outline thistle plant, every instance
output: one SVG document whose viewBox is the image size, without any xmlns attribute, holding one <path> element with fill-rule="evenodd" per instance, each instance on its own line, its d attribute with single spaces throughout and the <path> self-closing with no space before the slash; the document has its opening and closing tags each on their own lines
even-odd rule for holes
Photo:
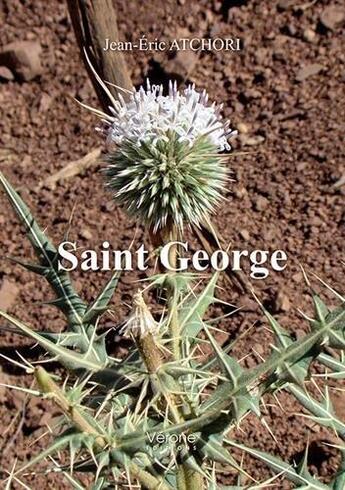
<svg viewBox="0 0 345 490">
<path fill-rule="evenodd" d="M 345 379 L 345 304 L 342 296 L 326 285 L 339 304 L 332 310 L 310 286 L 314 316 L 303 318 L 309 325 L 309 333 L 297 340 L 260 304 L 276 342 L 267 358 L 253 368 L 246 368 L 233 354 L 234 342 L 223 348 L 217 341 L 215 323 L 207 320 L 208 309 L 217 302 L 218 273 L 208 278 L 189 273 L 164 272 L 151 276 L 133 294 L 132 309 L 118 326 L 118 333 L 133 339 L 132 345 L 123 359 L 116 359 L 109 354 L 105 341 L 106 334 L 99 334 L 98 326 L 116 291 L 119 275 L 115 273 L 90 305 L 77 294 L 68 272 L 58 269 L 58 251 L 9 182 L 1 175 L 0 180 L 10 203 L 24 227 L 37 257 L 37 263 L 13 260 L 48 281 L 56 296 L 50 303 L 59 309 L 65 317 L 65 329 L 59 333 L 37 331 L 7 313 L 0 312 L 1 317 L 12 325 L 11 331 L 27 336 L 37 343 L 64 368 L 64 374 L 51 373 L 42 366 L 22 362 L 22 367 L 36 378 L 36 388 L 29 390 L 31 395 L 51 399 L 63 416 L 51 431 L 54 441 L 35 458 L 12 471 L 7 484 L 18 480 L 44 460 L 53 460 L 51 471 L 60 472 L 72 488 L 83 489 L 82 475 L 87 474 L 90 483 L 86 487 L 94 490 L 135 487 L 151 490 L 177 490 L 258 489 L 281 484 L 282 479 L 289 480 L 296 489 L 345 489 L 345 424 L 335 415 L 326 386 L 321 401 L 313 397 L 307 386 L 315 362 L 323 366 L 325 378 Z M 182 226 L 208 219 L 224 183 L 225 171 L 215 153 L 226 148 L 225 129 L 189 113 L 177 124 L 189 103 L 214 117 L 216 108 L 206 106 L 206 95 L 191 96 L 195 88 L 189 88 L 182 99 L 173 85 L 166 101 L 157 87 L 133 93 L 129 102 L 114 103 L 114 116 L 109 116 L 106 132 L 110 145 L 106 159 L 108 181 L 117 194 L 117 198 L 129 213 L 137 216 L 143 224 L 154 230 L 177 229 L 182 233 Z M 308 470 L 307 457 L 297 466 L 237 441 L 232 432 L 250 412 L 264 423 L 262 411 L 266 394 L 275 394 L 284 389 L 295 397 L 315 422 L 333 430 L 339 438 L 338 446 L 343 458 L 333 480 L 327 485 L 314 478 Z M 233 453 L 234 448 L 265 463 L 273 474 L 268 480 L 257 482 Z M 157 289 L 165 299 L 163 311 L 148 306 L 148 293 Z M 223 465 L 236 475 L 236 481 L 231 484 L 220 483 Z M 142 172 L 145 165 L 149 170 L 152 180 Z M 135 120 L 135 109 L 143 117 Z M 65 456 L 61 462 L 58 457 L 62 452 Z"/>
<path fill-rule="evenodd" d="M 218 152 L 231 149 L 227 140 L 237 133 L 229 129 L 230 123 L 220 117 L 222 106 L 208 105 L 207 91 L 197 92 L 194 86 L 189 86 L 180 94 L 175 83 L 170 82 L 168 95 L 163 95 L 163 86 L 151 85 L 147 81 L 147 89 L 141 88 L 127 94 L 128 102 L 119 94 L 119 100 L 113 100 L 112 116 L 95 111 L 103 120 L 104 126 L 98 129 L 105 135 L 108 149 L 105 157 L 106 167 L 105 171 L 107 187 L 111 190 L 115 199 L 127 212 L 154 231 L 175 227 L 182 229 L 184 224 L 199 224 L 207 219 L 220 201 L 228 180 L 227 169 L 224 163 L 224 156 Z"/>
</svg>

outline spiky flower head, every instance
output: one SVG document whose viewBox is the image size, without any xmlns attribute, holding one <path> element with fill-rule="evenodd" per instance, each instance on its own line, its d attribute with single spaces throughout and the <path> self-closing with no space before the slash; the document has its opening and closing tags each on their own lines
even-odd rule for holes
<svg viewBox="0 0 345 490">
<path fill-rule="evenodd" d="M 191 84 L 182 93 L 178 91 L 176 83 L 170 83 L 168 95 L 163 95 L 163 86 L 151 86 L 148 82 L 146 91 L 143 87 L 128 93 L 127 102 L 120 95 L 111 108 L 112 116 L 107 117 L 102 131 L 106 136 L 108 151 L 106 155 L 106 172 L 107 185 L 113 192 L 114 197 L 130 215 L 135 217 L 155 231 L 173 226 L 181 229 L 185 223 L 198 225 L 212 213 L 219 202 L 227 182 L 227 170 L 224 164 L 224 156 L 218 152 L 231 150 L 227 139 L 236 133 L 229 129 L 229 122 L 225 122 L 219 115 L 223 106 L 209 105 L 207 91 L 199 92 Z"/>
</svg>

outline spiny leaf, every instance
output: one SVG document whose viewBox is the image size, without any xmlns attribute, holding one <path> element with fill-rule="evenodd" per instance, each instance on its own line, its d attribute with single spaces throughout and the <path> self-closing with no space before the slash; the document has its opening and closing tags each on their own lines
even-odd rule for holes
<svg viewBox="0 0 345 490">
<path fill-rule="evenodd" d="M 345 379 L 345 356 L 344 352 L 340 352 L 341 358 L 339 360 L 327 354 L 322 353 L 318 356 L 317 360 L 332 371 L 331 373 L 328 372 L 325 377 L 336 379 Z"/>
<path fill-rule="evenodd" d="M 189 286 L 192 281 L 200 278 L 200 274 L 193 273 L 187 272 L 167 272 L 163 274 L 156 274 L 150 277 L 143 280 L 144 281 L 149 281 L 152 286 L 159 287 L 165 287 L 167 282 L 172 286 L 172 289 L 176 290 L 180 294 L 185 293 Z"/>
<path fill-rule="evenodd" d="M 10 257 L 8 257 L 9 260 L 14 263 L 20 265 L 28 270 L 28 271 L 33 272 L 39 275 L 44 276 L 48 274 L 49 268 L 46 267 L 32 262 L 27 262 L 22 260 L 18 258 Z"/>
<path fill-rule="evenodd" d="M 214 294 L 215 287 L 219 276 L 219 274 L 215 273 L 207 285 L 197 297 L 187 301 L 185 300 L 180 307 L 179 316 L 179 320 L 180 328 L 184 335 L 192 338 L 196 337 L 203 327 L 202 319 L 210 305 L 215 301 Z"/>
<path fill-rule="evenodd" d="M 109 303 L 116 288 L 120 276 L 120 272 L 118 270 L 111 278 L 102 291 L 92 304 L 87 308 L 83 317 L 83 323 L 86 324 L 90 323 L 94 323 L 97 319 L 108 307 Z"/>
<path fill-rule="evenodd" d="M 254 480 L 237 462 L 231 455 L 227 449 L 220 442 L 222 438 L 218 436 L 214 435 L 210 436 L 207 440 L 201 435 L 200 435 L 197 442 L 198 448 L 202 455 L 207 458 L 211 461 L 216 461 L 221 463 L 230 465 L 233 468 L 240 474 L 252 480 Z"/>
<path fill-rule="evenodd" d="M 345 424 L 340 420 L 336 416 L 333 410 L 332 404 L 327 390 L 326 388 L 325 398 L 321 403 L 314 399 L 304 390 L 297 386 L 293 385 L 289 385 L 288 389 L 297 399 L 313 416 L 312 418 L 316 421 L 321 425 L 328 427 L 334 430 L 338 433 L 340 437 L 345 438 Z"/>
<path fill-rule="evenodd" d="M 46 449 L 40 452 L 36 457 L 32 458 L 29 462 L 25 464 L 19 469 L 17 473 L 23 472 L 29 468 L 36 465 L 48 457 L 67 447 L 72 439 L 77 438 L 82 439 L 84 435 L 80 434 L 71 433 L 70 431 L 66 431 L 66 433 L 56 438 L 50 446 Z"/>
<path fill-rule="evenodd" d="M 204 329 L 215 352 L 220 367 L 225 375 L 228 378 L 228 382 L 219 385 L 202 407 L 201 414 L 208 410 L 212 406 L 216 406 L 219 400 L 227 397 L 227 394 L 237 388 L 239 379 L 243 376 L 244 371 L 237 361 L 223 351 L 211 334 L 208 328 L 204 324 Z M 244 387 L 239 391 L 232 398 L 233 409 L 236 420 L 239 421 L 244 414 L 249 410 L 253 411 L 256 415 L 260 416 L 259 397 L 253 395 Z"/>
<path fill-rule="evenodd" d="M 314 304 L 317 320 L 318 321 L 322 323 L 324 323 L 326 318 L 330 312 L 327 306 L 326 305 L 316 293 L 313 293 L 312 296 Z"/>
<path fill-rule="evenodd" d="M 301 489 L 302 488 L 313 490 L 329 490 L 329 487 L 320 482 L 316 480 L 311 476 L 305 476 L 299 473 L 290 465 L 286 463 L 280 459 L 267 453 L 248 447 L 242 444 L 239 444 L 233 441 L 226 439 L 225 442 L 231 446 L 240 449 L 263 462 L 268 466 L 276 473 L 280 473 L 284 475 L 287 479 L 291 481 L 297 485 L 302 485 Z"/>
<path fill-rule="evenodd" d="M 53 333 L 49 332 L 39 332 L 41 336 L 49 340 L 55 344 L 66 347 L 80 347 L 79 343 L 80 339 L 80 333 L 70 332 Z"/>
<path fill-rule="evenodd" d="M 61 362 L 61 364 L 71 369 L 85 369 L 89 371 L 98 371 L 105 367 L 94 355 L 94 354 L 91 348 L 88 355 L 79 353 L 65 348 L 52 342 L 21 322 L 15 318 L 0 310 L 0 315 L 17 327 L 25 334 L 33 339 Z"/>
<path fill-rule="evenodd" d="M 278 366 L 275 373 L 278 378 L 276 386 L 287 381 L 293 382 L 302 386 L 305 379 L 307 377 L 310 365 L 315 356 L 314 352 L 311 350 L 310 355 L 307 354 L 298 361 L 292 364 L 288 361 L 284 362 L 281 366 Z M 277 346 L 276 351 L 280 352 L 288 348 L 294 343 L 293 338 L 264 307 L 260 304 L 261 307 L 275 335 Z M 273 388 L 274 384 L 271 379 L 269 381 L 270 387 Z"/>
<path fill-rule="evenodd" d="M 0 181 L 14 210 L 22 223 L 25 227 L 27 235 L 40 261 L 40 265 L 45 269 L 36 269 L 39 273 L 44 275 L 52 287 L 57 297 L 64 299 L 64 311 L 68 317 L 69 321 L 69 325 L 76 328 L 82 324 L 81 319 L 86 307 L 75 291 L 71 283 L 68 273 L 65 271 L 58 271 L 57 258 L 58 260 L 58 253 L 55 247 L 50 241 L 41 229 L 31 213 L 29 209 L 19 195 L 0 172 Z M 25 267 L 34 270 L 36 266 L 31 264 L 23 263 Z"/>
<path fill-rule="evenodd" d="M 209 476 L 205 472 L 202 467 L 196 460 L 192 453 L 186 448 L 182 448 L 179 452 L 179 456 L 184 466 L 203 476 L 207 481 L 208 477 Z"/>
<path fill-rule="evenodd" d="M 345 349 L 345 303 L 342 303 L 340 306 L 331 311 L 325 316 L 320 317 L 320 312 L 317 313 L 317 318 L 310 323 L 314 331 L 318 332 L 323 331 L 323 342 L 332 347 L 338 349 Z"/>
<path fill-rule="evenodd" d="M 227 354 L 223 351 L 211 334 L 207 326 L 203 324 L 203 328 L 213 348 L 218 359 L 218 363 L 223 372 L 227 377 L 233 388 L 237 386 L 237 382 L 239 378 L 242 374 L 243 370 L 235 359 L 232 358 Z"/>
</svg>

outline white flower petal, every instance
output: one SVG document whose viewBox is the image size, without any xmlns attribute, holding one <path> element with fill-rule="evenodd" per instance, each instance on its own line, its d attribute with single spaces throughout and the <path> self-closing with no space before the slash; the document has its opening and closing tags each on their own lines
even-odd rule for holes
<svg viewBox="0 0 345 490">
<path fill-rule="evenodd" d="M 113 120 L 108 130 L 107 142 L 119 145 L 126 139 L 138 141 L 139 146 L 141 141 L 158 141 L 165 138 L 165 132 L 174 131 L 179 134 L 181 141 L 186 141 L 192 146 L 196 139 L 202 135 L 207 134 L 211 142 L 216 146 L 219 151 L 230 150 L 230 146 L 227 140 L 227 134 L 234 135 L 227 128 L 227 122 L 223 120 L 219 114 L 222 107 L 214 105 L 207 106 L 208 96 L 206 91 L 197 92 L 191 84 L 182 93 L 177 91 L 176 83 L 169 83 L 169 95 L 163 96 L 161 86 L 147 84 L 146 90 L 142 87 L 137 91 L 133 92 L 128 102 L 123 101 L 112 111 Z"/>
</svg>

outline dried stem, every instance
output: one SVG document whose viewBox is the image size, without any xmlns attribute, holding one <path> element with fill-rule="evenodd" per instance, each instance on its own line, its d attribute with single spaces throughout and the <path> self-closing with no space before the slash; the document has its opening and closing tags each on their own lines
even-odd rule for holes
<svg viewBox="0 0 345 490">
<path fill-rule="evenodd" d="M 139 351 L 148 371 L 150 375 L 156 374 L 160 368 L 163 362 L 160 352 L 159 348 L 156 343 L 152 334 L 148 333 L 145 335 L 140 335 L 136 337 L 136 343 Z"/>
<path fill-rule="evenodd" d="M 67 4 L 78 44 L 80 49 L 81 54 L 90 78 L 103 108 L 107 113 L 110 100 L 95 78 L 93 73 L 85 57 L 85 49 L 91 62 L 99 76 L 105 81 L 109 81 L 118 86 L 128 90 L 132 90 L 132 85 L 124 57 L 121 51 L 105 51 L 103 48 L 106 38 L 110 39 L 115 42 L 119 40 L 116 11 L 114 6 L 114 2 L 110 0 L 67 0 Z M 109 86 L 109 90 L 114 97 L 117 98 L 117 88 Z"/>
</svg>

